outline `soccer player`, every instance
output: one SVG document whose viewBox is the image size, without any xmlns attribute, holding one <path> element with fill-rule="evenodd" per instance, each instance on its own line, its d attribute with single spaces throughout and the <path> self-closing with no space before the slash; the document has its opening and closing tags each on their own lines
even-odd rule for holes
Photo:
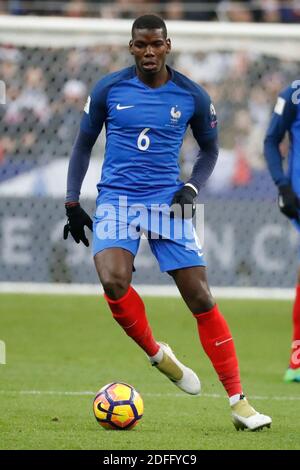
<svg viewBox="0 0 300 470">
<path fill-rule="evenodd" d="M 300 95 L 299 91 L 300 81 L 298 80 L 281 92 L 278 97 L 265 138 L 264 145 L 264 152 L 269 170 L 274 182 L 278 188 L 278 203 L 280 211 L 289 218 L 297 230 L 300 231 L 300 177 L 299 168 L 300 160 L 299 156 L 300 148 L 300 99 Z M 293 310 L 293 325 L 292 346 L 289 365 L 284 375 L 284 382 L 300 382 L 300 266 L 298 269 L 296 293 Z M 283 159 L 280 148 L 280 144 L 287 132 L 289 136 L 289 142 L 288 171 L 284 172 L 282 163 Z"/>
<path fill-rule="evenodd" d="M 68 222 L 64 230 L 64 239 L 70 232 L 77 243 L 89 244 L 84 232 L 84 225 L 92 229 L 92 222 L 79 203 L 80 188 L 88 166 L 92 148 L 104 124 L 106 128 L 106 147 L 101 179 L 98 185 L 97 207 L 93 223 L 93 247 L 95 266 L 104 290 L 104 295 L 114 318 L 129 336 L 145 351 L 153 365 L 183 391 L 192 394 L 200 393 L 200 382 L 196 374 L 177 359 L 169 346 L 155 340 L 148 322 L 143 301 L 131 284 L 134 259 L 138 249 L 141 233 L 147 233 L 150 246 L 163 272 L 168 272 L 174 280 L 185 302 L 195 317 L 201 343 L 228 395 L 234 423 L 237 429 L 257 430 L 271 425 L 271 418 L 257 412 L 252 408 L 243 394 L 234 342 L 226 321 L 220 312 L 210 292 L 203 255 L 192 224 L 196 195 L 212 172 L 218 156 L 216 117 L 214 106 L 204 89 L 183 75 L 166 65 L 166 57 L 172 48 L 164 21 L 156 15 L 144 15 L 134 20 L 129 49 L 135 61 L 134 65 L 106 76 L 97 83 L 86 104 L 78 136 L 75 142 L 69 165 L 66 204 Z M 190 179 L 184 184 L 180 181 L 178 161 L 180 147 L 189 124 L 200 149 Z M 159 204 L 168 208 L 175 205 L 173 215 L 166 208 L 161 212 L 161 221 L 156 218 L 155 207 Z M 137 206 L 143 214 L 137 223 L 134 210 Z M 168 217 L 171 230 L 166 234 L 163 224 Z M 154 225 L 148 226 L 150 210 L 154 215 Z M 175 236 L 180 228 L 184 229 L 181 237 Z"/>
</svg>

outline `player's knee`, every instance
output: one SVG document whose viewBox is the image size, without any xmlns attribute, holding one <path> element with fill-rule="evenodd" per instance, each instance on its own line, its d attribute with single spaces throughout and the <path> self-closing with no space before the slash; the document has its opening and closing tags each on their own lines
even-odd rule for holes
<svg viewBox="0 0 300 470">
<path fill-rule="evenodd" d="M 127 291 L 129 287 L 131 280 L 128 276 L 126 272 L 121 270 L 117 272 L 107 271 L 104 273 L 102 273 L 101 280 L 102 285 L 105 292 L 110 298 L 115 300 L 123 296 Z"/>
<path fill-rule="evenodd" d="M 201 297 L 199 296 L 198 298 L 194 299 L 193 300 L 191 309 L 193 313 L 203 313 L 207 312 L 212 309 L 215 303 L 212 297 Z"/>
<path fill-rule="evenodd" d="M 188 302 L 187 302 L 190 309 L 193 313 L 203 313 L 207 312 L 212 309 L 215 303 L 215 302 L 208 288 L 201 288 L 196 291 L 189 297 Z"/>
</svg>

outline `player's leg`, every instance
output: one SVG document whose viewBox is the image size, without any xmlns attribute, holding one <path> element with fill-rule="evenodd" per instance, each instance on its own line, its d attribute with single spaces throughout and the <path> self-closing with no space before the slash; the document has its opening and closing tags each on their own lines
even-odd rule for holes
<svg viewBox="0 0 300 470">
<path fill-rule="evenodd" d="M 183 377 L 183 370 L 184 366 L 177 360 L 168 346 L 163 343 L 156 342 L 154 338 L 149 324 L 147 318 L 144 304 L 141 298 L 131 285 L 132 269 L 134 258 L 132 253 L 121 248 L 110 248 L 97 253 L 94 258 L 96 268 L 100 281 L 103 286 L 105 293 L 105 298 L 112 312 L 114 318 L 124 330 L 147 354 L 152 364 L 157 366 L 157 368 L 184 391 L 191 394 L 198 394 L 200 389 L 198 376 L 194 376 L 187 382 Z"/>
<path fill-rule="evenodd" d="M 296 382 L 300 383 L 300 268 L 299 266 L 297 279 L 296 294 L 293 308 L 292 325 L 292 346 L 289 366 L 285 373 L 284 377 L 284 381 L 288 383 L 291 382 Z"/>
<path fill-rule="evenodd" d="M 150 356 L 155 356 L 158 352 L 160 347 L 154 338 L 146 316 L 145 307 L 141 298 L 131 285 L 134 256 L 132 252 L 122 248 L 117 247 L 115 248 L 108 248 L 95 254 L 94 259 L 96 269 L 101 283 L 105 292 L 104 296 L 112 312 L 114 318 L 128 335 Z"/>
<path fill-rule="evenodd" d="M 173 232 L 174 236 L 169 238 L 157 240 L 153 239 L 149 241 L 151 249 L 158 261 L 162 272 L 167 271 L 174 279 L 185 301 L 197 319 L 200 338 L 206 352 L 210 358 L 222 382 L 230 395 L 238 398 L 242 392 L 240 381 L 237 361 L 232 340 L 228 341 L 231 336 L 226 323 L 214 302 L 207 283 L 205 265 L 200 244 L 197 239 L 191 222 L 189 224 L 176 219 L 173 223 L 180 237 L 175 237 L 175 229 Z M 222 345 L 215 346 L 215 341 L 222 341 Z M 180 223 L 186 230 L 180 231 Z M 225 356 L 223 351 L 228 352 Z M 202 314 L 201 318 L 197 315 Z"/>
<path fill-rule="evenodd" d="M 204 349 L 217 373 L 229 397 L 229 401 L 232 409 L 232 414 L 234 423 L 237 429 L 246 429 L 255 430 L 260 429 L 271 424 L 271 418 L 256 412 L 249 404 L 243 394 L 240 378 L 238 362 L 233 339 L 230 330 L 226 321 L 219 310 L 212 296 L 207 281 L 205 266 L 196 266 L 187 268 L 174 270 L 170 272 L 184 300 L 196 319 L 200 340 Z"/>
<path fill-rule="evenodd" d="M 196 375 L 192 381 L 183 380 L 183 366 L 175 357 L 171 350 L 166 344 L 156 342 L 154 338 L 149 324 L 147 318 L 144 304 L 141 298 L 131 285 L 132 273 L 134 258 L 132 253 L 121 248 L 109 248 L 97 253 L 94 258 L 96 268 L 100 281 L 103 286 L 105 293 L 105 297 L 112 312 L 114 319 L 119 323 L 126 333 L 130 337 L 144 350 L 149 357 L 150 361 L 154 365 L 171 380 L 177 384 L 181 389 L 190 394 L 198 394 L 200 389 L 199 380 Z"/>
<path fill-rule="evenodd" d="M 184 300 L 196 319 L 200 340 L 205 351 L 212 363 L 223 385 L 229 396 L 238 398 L 242 393 L 238 363 L 232 336 L 226 321 L 220 312 L 212 296 L 207 281 L 205 266 L 197 266 L 175 270 L 170 272 Z"/>
</svg>

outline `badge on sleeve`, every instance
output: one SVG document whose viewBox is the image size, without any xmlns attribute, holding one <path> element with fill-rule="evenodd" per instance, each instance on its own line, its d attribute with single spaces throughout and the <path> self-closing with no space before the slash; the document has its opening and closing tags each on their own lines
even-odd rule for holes
<svg viewBox="0 0 300 470">
<path fill-rule="evenodd" d="M 89 96 L 85 105 L 84 110 L 88 115 L 89 113 L 90 105 L 91 101 L 91 97 Z"/>
<path fill-rule="evenodd" d="M 279 115 L 282 115 L 283 113 L 286 101 L 284 98 L 280 97 L 278 97 L 277 100 L 274 110 L 275 113 Z"/>
</svg>

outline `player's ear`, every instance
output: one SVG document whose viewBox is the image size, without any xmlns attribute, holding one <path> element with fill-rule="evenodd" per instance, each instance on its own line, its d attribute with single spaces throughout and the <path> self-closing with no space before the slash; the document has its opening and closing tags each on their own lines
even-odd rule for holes
<svg viewBox="0 0 300 470">
<path fill-rule="evenodd" d="M 132 49 L 133 43 L 132 38 L 129 42 L 129 50 L 130 54 L 134 55 L 133 54 Z"/>
<path fill-rule="evenodd" d="M 167 55 L 171 50 L 172 46 L 171 45 L 171 41 L 168 37 L 166 40 L 167 48 L 167 52 L 166 50 Z"/>
</svg>

